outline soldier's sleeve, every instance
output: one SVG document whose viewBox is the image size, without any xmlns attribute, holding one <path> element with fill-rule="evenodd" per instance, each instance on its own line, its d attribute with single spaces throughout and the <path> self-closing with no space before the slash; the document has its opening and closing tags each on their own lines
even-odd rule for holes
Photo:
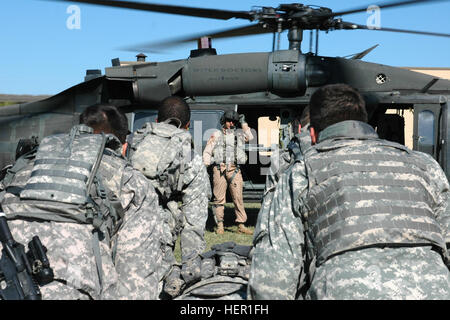
<svg viewBox="0 0 450 320">
<path fill-rule="evenodd" d="M 248 289 L 248 298 L 254 300 L 278 299 L 283 300 L 295 299 L 303 267 L 303 249 L 304 243 L 303 226 L 297 209 L 299 193 L 306 188 L 307 182 L 305 177 L 303 164 L 299 163 L 291 167 L 282 174 L 274 189 L 266 194 L 263 199 L 256 226 L 253 241 L 254 245 Z"/>
<path fill-rule="evenodd" d="M 106 299 L 157 299 L 159 294 L 158 289 L 162 256 L 162 222 L 163 218 L 159 207 L 157 195 L 150 183 L 139 171 L 128 165 L 123 174 L 120 198 L 125 211 L 123 222 L 112 243 L 115 267 L 119 276 L 118 285 L 105 294 Z"/>
<path fill-rule="evenodd" d="M 251 131 L 251 128 L 247 125 L 249 124 L 246 123 L 242 124 L 242 128 L 244 135 L 245 142 L 247 142 L 251 141 L 254 137 Z"/>
<path fill-rule="evenodd" d="M 274 188 L 278 181 L 279 177 L 290 165 L 292 161 L 289 151 L 285 150 L 278 149 L 273 152 L 271 158 L 271 162 L 266 178 L 264 194 L 270 190 Z"/>
<path fill-rule="evenodd" d="M 181 237 L 180 242 L 182 258 L 183 262 L 194 259 L 205 250 L 206 246 L 204 238 L 204 233 L 206 222 L 208 215 L 208 203 L 211 196 L 211 189 L 208 174 L 200 156 L 195 152 L 191 160 L 186 166 L 184 177 L 184 187 L 182 191 L 182 204 L 181 208 L 185 220 L 184 227 L 181 233 Z"/>
<path fill-rule="evenodd" d="M 215 142 L 215 135 L 213 134 L 209 139 L 207 143 L 203 152 L 203 162 L 205 166 L 209 166 L 211 164 L 212 158 L 212 153 L 214 148 Z"/>
<path fill-rule="evenodd" d="M 430 176 L 430 180 L 432 184 L 436 189 L 435 193 L 437 198 L 435 212 L 437 220 L 441 227 L 443 231 L 443 235 L 447 245 L 447 250 L 450 254 L 450 205 L 450 192 L 449 183 L 447 178 L 444 172 L 437 162 L 429 155 L 430 164 L 428 170 L 427 170 Z"/>
</svg>

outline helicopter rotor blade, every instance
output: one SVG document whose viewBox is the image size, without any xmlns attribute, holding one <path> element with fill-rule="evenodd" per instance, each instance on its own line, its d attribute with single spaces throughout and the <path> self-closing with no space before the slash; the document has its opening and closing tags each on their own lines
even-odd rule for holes
<svg viewBox="0 0 450 320">
<path fill-rule="evenodd" d="M 362 29 L 367 30 L 382 31 L 393 32 L 402 33 L 406 33 L 422 35 L 433 36 L 446 37 L 450 37 L 450 34 L 446 33 L 440 33 L 423 31 L 413 30 L 402 29 L 390 28 L 381 27 L 379 28 L 372 28 L 365 25 L 362 25 L 353 23 L 345 22 L 346 27 L 344 28 L 347 29 L 355 29 L 353 30 Z"/>
<path fill-rule="evenodd" d="M 236 37 L 250 35 L 254 35 L 275 32 L 272 28 L 268 27 L 264 28 L 262 24 L 252 24 L 254 25 L 249 25 L 226 29 L 222 30 L 218 30 L 210 33 L 204 32 L 176 38 L 170 39 L 166 41 L 145 43 L 129 47 L 121 48 L 122 50 L 129 51 L 156 52 L 160 52 L 161 49 L 175 46 L 192 41 L 198 40 L 200 38 L 204 36 L 208 36 L 214 39 Z"/>
<path fill-rule="evenodd" d="M 220 19 L 227 20 L 233 18 L 247 19 L 252 21 L 253 17 L 250 12 L 244 11 L 237 11 L 213 9 L 182 6 L 169 5 L 153 3 L 146 3 L 130 1 L 112 0 L 51 0 L 54 1 L 71 2 L 104 6 L 111 7 L 123 8 L 164 13 L 207 18 Z"/>
<path fill-rule="evenodd" d="M 408 0 L 404 1 L 394 1 L 375 4 L 378 8 L 383 9 L 412 5 L 414 5 L 424 3 L 426 3 L 447 1 L 449 0 Z M 368 6 L 366 4 L 366 6 L 338 12 L 333 12 L 327 16 L 331 17 L 334 17 L 339 16 L 367 11 Z"/>
</svg>

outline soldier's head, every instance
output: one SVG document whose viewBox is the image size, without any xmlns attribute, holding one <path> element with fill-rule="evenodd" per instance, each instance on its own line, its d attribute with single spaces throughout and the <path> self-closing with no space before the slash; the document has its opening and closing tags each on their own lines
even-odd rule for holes
<svg viewBox="0 0 450 320">
<path fill-rule="evenodd" d="M 355 89 L 345 84 L 333 84 L 329 85 L 326 85 L 316 90 L 311 97 L 309 105 L 310 111 L 310 116 L 311 136 L 314 143 L 321 131 L 329 126 L 342 121 L 351 120 L 366 122 L 368 121 L 368 117 L 364 100 L 360 93 Z"/>
<path fill-rule="evenodd" d="M 308 126 L 306 125 L 310 124 L 310 116 L 309 105 L 305 107 L 302 112 L 299 119 L 299 124 L 303 127 Z"/>
<path fill-rule="evenodd" d="M 112 105 L 102 104 L 95 104 L 86 108 L 80 116 L 80 124 L 84 124 L 92 128 L 96 134 L 102 132 L 106 134 L 114 134 L 120 141 L 123 145 L 123 154 L 126 149 L 126 138 L 129 133 L 127 116 L 116 107 Z"/>
<path fill-rule="evenodd" d="M 235 127 L 239 122 L 239 114 L 235 111 L 231 110 L 227 110 L 223 115 L 221 118 L 221 122 L 222 126 L 226 129 L 231 129 Z"/>
<path fill-rule="evenodd" d="M 157 121 L 160 122 L 168 121 L 170 123 L 180 128 L 188 129 L 190 122 L 190 109 L 189 105 L 185 101 L 185 100 L 177 96 L 169 96 L 162 101 L 159 107 L 158 112 Z"/>
</svg>

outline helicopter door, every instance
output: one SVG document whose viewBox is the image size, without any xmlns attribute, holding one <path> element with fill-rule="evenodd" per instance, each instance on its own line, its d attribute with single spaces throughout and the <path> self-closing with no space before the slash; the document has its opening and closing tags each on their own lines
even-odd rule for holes
<svg viewBox="0 0 450 320">
<path fill-rule="evenodd" d="M 439 118 L 441 110 L 441 106 L 438 104 L 416 104 L 414 107 L 414 126 L 413 145 L 413 149 L 419 151 L 430 154 L 437 160 L 438 155 L 438 151 L 439 122 Z"/>
<path fill-rule="evenodd" d="M 440 139 L 441 149 L 439 153 L 439 157 L 438 161 L 446 174 L 448 179 L 450 179 L 450 165 L 448 162 L 450 159 L 450 148 L 448 147 L 448 143 L 450 140 L 450 130 L 449 126 L 450 122 L 450 116 L 449 103 L 447 102 L 441 104 L 441 110 L 442 114 L 441 121 Z"/>
</svg>

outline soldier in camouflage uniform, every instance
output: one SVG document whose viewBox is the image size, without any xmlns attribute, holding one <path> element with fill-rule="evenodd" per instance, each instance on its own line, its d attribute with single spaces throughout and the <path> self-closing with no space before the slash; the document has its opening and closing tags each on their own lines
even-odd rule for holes
<svg viewBox="0 0 450 320">
<path fill-rule="evenodd" d="M 236 217 L 235 221 L 238 225 L 238 232 L 246 234 L 252 234 L 253 232 L 244 226 L 247 219 L 243 199 L 243 180 L 240 165 L 247 161 L 247 156 L 244 149 L 245 143 L 253 139 L 251 130 L 245 120 L 245 116 L 234 111 L 226 111 L 222 117 L 221 122 L 223 129 L 215 132 L 208 141 L 203 153 L 203 161 L 206 166 L 213 165 L 213 174 L 214 214 L 217 225 L 216 234 L 224 234 L 224 228 L 223 224 L 224 218 L 224 206 L 226 199 L 226 193 L 228 186 L 234 204 Z M 237 131 L 235 125 L 240 122 L 242 129 Z"/>
<path fill-rule="evenodd" d="M 430 155 L 410 150 L 402 145 L 381 139 L 367 123 L 364 101 L 358 92 L 346 85 L 338 84 L 321 87 L 312 96 L 310 106 L 312 147 L 303 151 L 304 158 L 300 157 L 281 175 L 274 189 L 265 196 L 258 220 L 254 238 L 254 249 L 248 291 L 250 299 L 450 299 L 450 277 L 446 245 L 450 244 L 450 229 L 449 186 L 447 178 L 437 162 Z"/>
<path fill-rule="evenodd" d="M 163 232 L 160 226 L 162 218 L 156 193 L 145 177 L 138 171 L 133 169 L 121 155 L 122 147 L 127 131 L 127 118 L 113 106 L 95 105 L 87 108 L 80 118 L 81 125 L 75 126 L 69 134 L 60 134 L 44 138 L 37 151 L 24 154 L 8 172 L 4 180 L 6 192 L 1 203 L 13 235 L 18 242 L 26 243 L 36 234 L 48 249 L 47 254 L 56 280 L 40 288 L 44 299 L 156 299 L 158 295 L 159 266 L 163 256 Z M 93 153 L 93 146 L 101 146 Z"/>
<path fill-rule="evenodd" d="M 165 266 L 164 271 L 161 276 L 161 280 L 166 280 L 164 291 L 172 297 L 178 295 L 182 287 L 200 279 L 200 269 L 201 259 L 199 255 L 206 249 L 204 233 L 208 212 L 208 203 L 211 196 L 211 190 L 208 175 L 200 155 L 195 152 L 192 142 L 192 138 L 188 130 L 190 122 L 190 109 L 188 104 L 181 98 L 173 96 L 163 100 L 159 108 L 157 123 L 147 123 L 134 133 L 131 160 L 133 167 L 141 171 L 151 181 L 158 193 L 161 205 L 165 213 L 165 225 L 167 245 L 167 255 L 164 262 Z M 173 256 L 173 252 L 177 238 L 180 237 L 181 256 L 182 264 L 180 269 Z"/>
<path fill-rule="evenodd" d="M 309 114 L 309 106 L 306 106 L 300 116 L 293 121 L 298 124 L 298 129 L 297 127 L 293 138 L 286 148 L 273 152 L 271 156 L 271 165 L 268 173 L 266 177 L 265 187 L 263 195 L 269 192 L 276 187 L 275 186 L 281 175 L 295 160 L 295 156 L 302 156 L 302 151 L 304 151 L 311 146 L 311 140 L 309 130 L 310 123 Z M 301 146 L 299 150 L 297 150 L 297 145 Z"/>
</svg>

